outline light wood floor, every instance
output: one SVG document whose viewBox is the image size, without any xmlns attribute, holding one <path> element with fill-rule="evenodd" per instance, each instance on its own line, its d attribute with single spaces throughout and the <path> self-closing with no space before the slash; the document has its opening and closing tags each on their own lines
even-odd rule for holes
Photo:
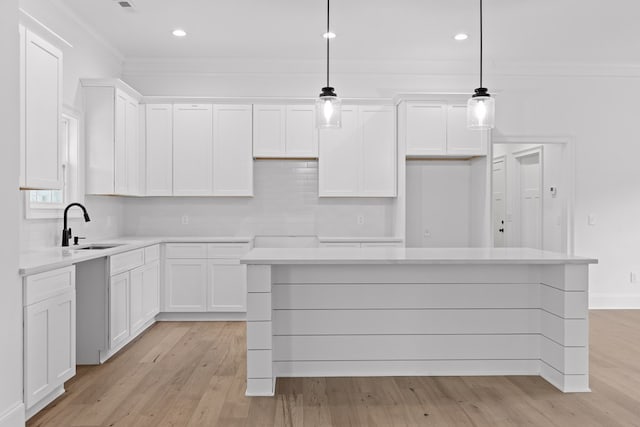
<svg viewBox="0 0 640 427">
<path fill-rule="evenodd" d="M 279 379 L 275 398 L 245 398 L 245 323 L 159 323 L 106 364 L 96 367 L 79 367 L 77 376 L 66 384 L 68 392 L 31 420 L 29 426 L 328 426 L 517 426 L 640 426 L 640 311 L 591 311 L 591 393 L 563 394 L 538 377 L 424 377 Z"/>
</svg>

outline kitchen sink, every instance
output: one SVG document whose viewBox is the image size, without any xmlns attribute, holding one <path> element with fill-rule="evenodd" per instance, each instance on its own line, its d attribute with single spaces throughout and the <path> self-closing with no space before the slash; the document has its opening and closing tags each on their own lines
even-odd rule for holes
<svg viewBox="0 0 640 427">
<path fill-rule="evenodd" d="M 77 248 L 77 250 L 101 250 L 113 248 L 118 247 L 123 245 L 121 244 L 94 244 L 86 246 Z"/>
</svg>

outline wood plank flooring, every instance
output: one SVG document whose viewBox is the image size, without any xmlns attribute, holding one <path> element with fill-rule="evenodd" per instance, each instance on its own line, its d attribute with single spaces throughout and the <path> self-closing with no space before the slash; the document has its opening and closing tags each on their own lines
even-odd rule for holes
<svg viewBox="0 0 640 427">
<path fill-rule="evenodd" d="M 102 366 L 79 367 L 77 376 L 66 384 L 67 393 L 29 421 L 28 426 L 346 426 L 605 426 L 640 426 L 640 310 L 634 311 L 594 311 L 590 312 L 591 364 L 591 393 L 563 394 L 539 377 L 423 377 L 278 379 L 275 398 L 245 398 L 245 326 L 244 322 L 196 323 L 158 323 L 118 355 Z"/>
</svg>

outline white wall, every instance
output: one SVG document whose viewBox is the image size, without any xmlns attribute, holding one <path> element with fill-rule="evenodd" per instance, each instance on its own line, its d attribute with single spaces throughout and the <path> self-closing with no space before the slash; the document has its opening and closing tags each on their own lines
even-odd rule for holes
<svg viewBox="0 0 640 427">
<path fill-rule="evenodd" d="M 2 156 L 0 156 L 0 192 L 3 202 L 0 212 L 0 224 L 2 224 L 2 245 L 0 245 L 0 326 L 0 342 L 2 346 L 0 353 L 0 426 L 13 427 L 24 424 L 24 411 L 22 401 L 22 289 L 18 274 L 18 254 L 17 250 L 19 239 L 18 201 L 19 151 L 19 91 L 18 62 L 19 58 L 18 43 L 18 0 L 3 0 L 0 4 L 0 56 L 2 63 L 0 70 L 0 117 L 2 133 Z"/>
<path fill-rule="evenodd" d="M 591 303 L 594 307 L 615 306 L 631 306 L 640 308 L 640 284 L 630 284 L 629 272 L 640 271 L 640 254 L 637 249 L 640 238 L 640 199 L 638 195 L 640 144 L 640 128 L 636 124 L 640 111 L 637 100 L 640 96 L 640 77 L 637 67 L 592 67 L 582 64 L 562 64 L 546 67 L 539 64 L 489 64 L 486 70 L 486 84 L 497 98 L 497 136 L 525 135 L 546 136 L 570 136 L 575 144 L 576 183 L 575 206 L 575 254 L 599 258 L 600 264 L 591 268 Z M 322 66 L 315 72 L 307 63 L 297 67 L 285 62 L 279 67 L 272 62 L 261 68 L 259 62 L 243 69 L 241 64 L 208 63 L 196 64 L 155 61 L 132 61 L 125 64 L 124 80 L 146 95 L 271 96 L 299 96 L 313 98 L 322 84 Z M 462 72 L 455 64 L 447 72 L 447 64 L 415 65 L 399 63 L 345 64 L 334 60 L 334 85 L 342 97 L 388 97 L 399 92 L 471 92 L 477 84 L 477 75 Z M 588 227 L 586 219 L 591 212 L 597 216 L 598 224 Z"/>
<path fill-rule="evenodd" d="M 318 162 L 293 160 L 257 160 L 254 164 L 254 198 L 183 198 L 125 198 L 125 216 L 124 231 L 126 235 L 221 236 L 242 236 L 247 235 L 270 236 L 390 236 L 392 208 L 395 199 L 371 198 L 362 199 L 342 198 L 318 198 Z M 365 217 L 365 225 L 357 225 L 358 214 Z M 181 224 L 184 215 L 189 217 L 188 224 Z"/>
<path fill-rule="evenodd" d="M 82 27 L 68 12 L 49 0 L 20 0 L 20 7 L 29 15 L 39 21 L 72 45 L 72 47 L 58 41 L 27 17 L 22 17 L 23 23 L 63 49 L 63 103 L 82 112 L 82 93 L 79 78 L 119 77 L 122 67 L 122 58 L 87 29 Z M 112 237 L 122 234 L 123 202 L 120 198 L 89 196 L 84 200 L 92 221 L 86 224 L 80 219 L 70 219 L 70 225 L 75 235 L 87 237 L 94 240 Z M 25 192 L 21 192 L 20 200 L 20 251 L 60 245 L 62 223 L 61 219 L 41 220 L 24 219 L 24 202 Z"/>
</svg>

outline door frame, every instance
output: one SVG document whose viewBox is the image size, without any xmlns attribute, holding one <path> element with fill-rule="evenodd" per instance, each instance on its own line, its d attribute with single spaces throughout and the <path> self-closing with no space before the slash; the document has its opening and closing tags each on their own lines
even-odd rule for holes
<svg viewBox="0 0 640 427">
<path fill-rule="evenodd" d="M 565 243 L 567 254 L 573 255 L 575 247 L 575 145 L 575 138 L 569 135 L 551 136 L 521 135 L 502 135 L 492 137 L 492 144 L 542 144 L 544 147 L 545 144 L 564 145 L 564 169 L 563 177 L 566 187 L 566 218 L 564 219 L 566 231 Z M 491 244 L 493 247 L 493 230 L 491 230 Z M 491 187 L 490 194 L 493 194 L 492 182 Z M 489 153 L 494 152 L 491 149 Z"/>
</svg>

